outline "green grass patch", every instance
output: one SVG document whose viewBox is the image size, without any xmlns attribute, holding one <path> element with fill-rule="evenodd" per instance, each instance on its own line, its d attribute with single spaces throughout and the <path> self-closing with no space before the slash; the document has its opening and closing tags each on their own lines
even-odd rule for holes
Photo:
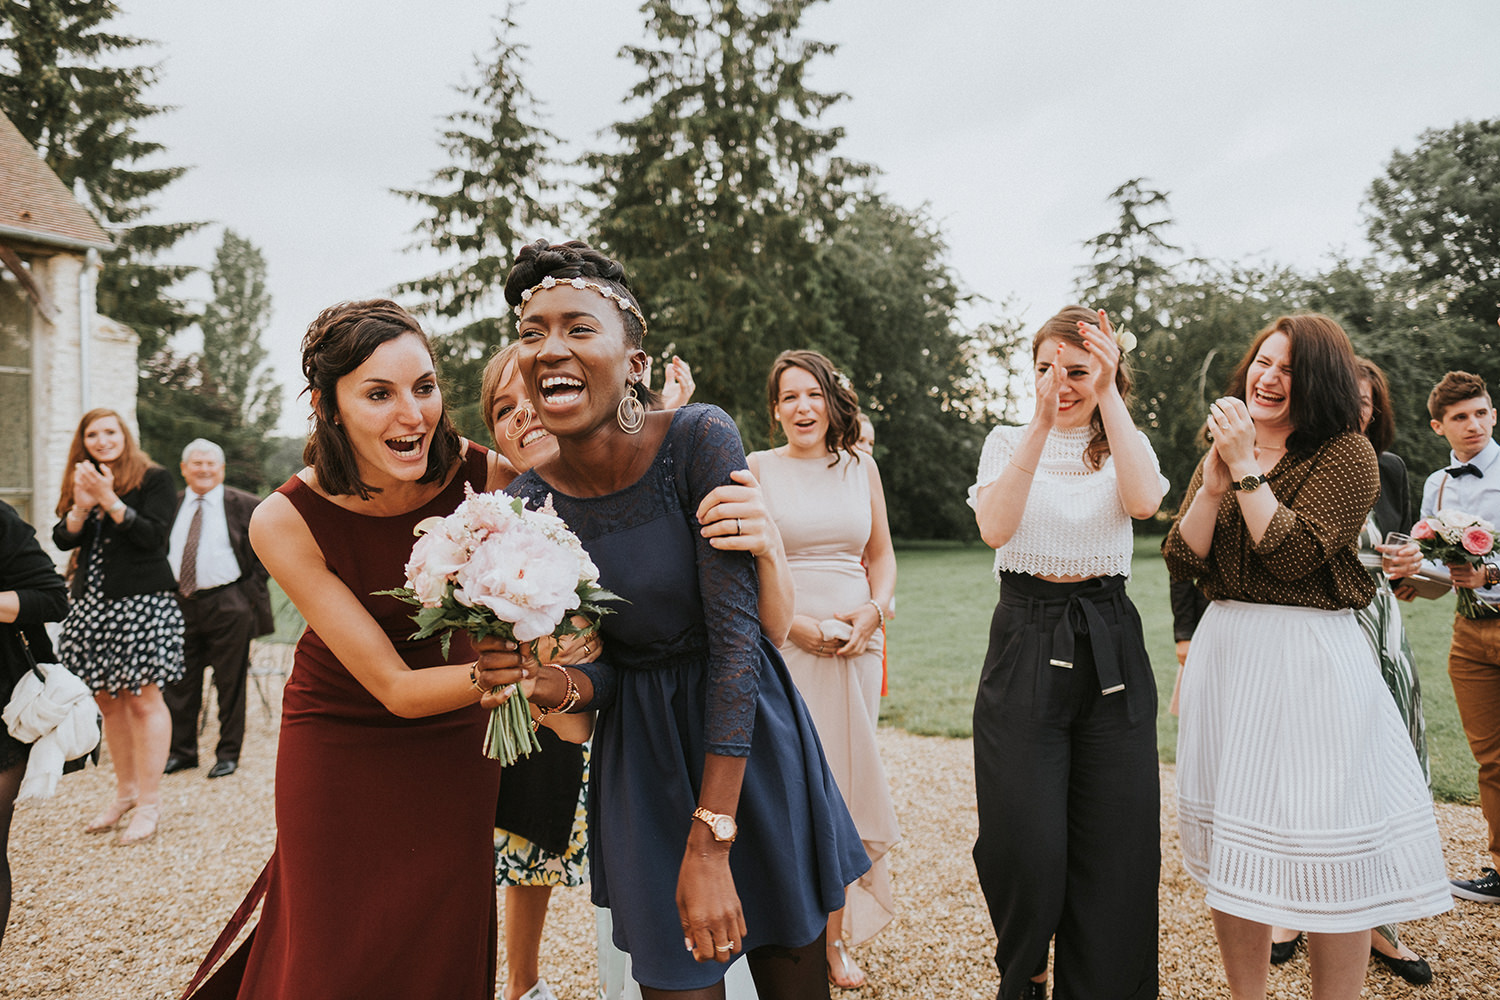
<svg viewBox="0 0 1500 1000">
<path fill-rule="evenodd" d="M 897 616 L 889 632 L 890 695 L 882 703 L 881 722 L 918 734 L 966 738 L 972 735 L 972 705 L 998 589 L 991 572 L 993 551 L 981 545 L 927 545 L 898 547 Z M 1463 735 L 1446 669 L 1454 602 L 1452 596 L 1436 601 L 1420 600 L 1400 606 L 1419 670 L 1428 733 L 1434 796 L 1443 801 L 1477 802 L 1477 768 Z M 1174 762 L 1178 720 L 1166 711 L 1177 669 L 1172 634 L 1168 575 L 1159 553 L 1160 535 L 1137 537 L 1129 594 L 1141 613 L 1147 646 L 1159 689 L 1158 740 L 1161 760 Z"/>
</svg>

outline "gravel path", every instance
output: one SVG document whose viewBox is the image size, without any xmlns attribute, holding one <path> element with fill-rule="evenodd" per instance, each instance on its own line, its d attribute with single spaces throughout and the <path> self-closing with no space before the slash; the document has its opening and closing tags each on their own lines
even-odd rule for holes
<svg viewBox="0 0 1500 1000">
<path fill-rule="evenodd" d="M 164 778 L 164 821 L 158 838 L 130 850 L 81 832 L 82 822 L 113 794 L 109 765 L 65 778 L 54 800 L 18 810 L 10 841 L 16 899 L 0 956 L 0 1000 L 64 997 L 93 1000 L 175 997 L 263 864 L 273 845 L 272 803 L 277 698 L 272 682 L 270 719 L 252 691 L 245 755 L 237 775 L 209 783 L 201 769 Z M 905 838 L 891 854 L 899 917 L 879 937 L 856 951 L 871 985 L 844 995 L 865 1000 L 993 997 L 999 981 L 989 956 L 995 944 L 969 855 L 976 828 L 970 741 L 916 737 L 886 728 L 879 736 Z M 1364 997 L 1500 998 L 1500 908 L 1460 901 L 1452 912 L 1405 928 L 1410 943 L 1432 962 L 1438 981 L 1426 988 L 1412 988 L 1378 968 L 1368 974 Z M 1163 767 L 1162 996 L 1228 998 L 1201 892 L 1182 869 L 1177 845 L 1172 767 Z M 584 889 L 556 893 L 545 942 L 544 973 L 564 1000 L 594 997 L 593 918 Z M 1443 805 L 1438 810 L 1450 871 L 1472 873 L 1483 860 L 1484 826 L 1476 807 Z M 1305 997 L 1309 993 L 1305 952 L 1271 974 L 1271 997 Z M 213 746 L 212 724 L 203 745 Z"/>
</svg>

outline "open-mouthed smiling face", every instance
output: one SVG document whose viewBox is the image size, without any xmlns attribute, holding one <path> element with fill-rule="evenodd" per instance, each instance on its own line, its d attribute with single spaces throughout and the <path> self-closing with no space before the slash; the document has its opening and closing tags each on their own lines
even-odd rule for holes
<svg viewBox="0 0 1500 1000">
<path fill-rule="evenodd" d="M 1252 361 L 1246 374 L 1245 399 L 1250 415 L 1257 425 L 1292 428 L 1290 401 L 1292 389 L 1292 361 L 1290 339 L 1285 333 L 1278 331 L 1265 338 Z"/>
<path fill-rule="evenodd" d="M 511 362 L 506 365 L 490 416 L 497 448 L 518 472 L 523 472 L 554 456 L 557 451 L 556 439 L 541 423 L 526 393 L 518 364 Z"/>
<path fill-rule="evenodd" d="M 645 351 L 627 346 L 623 318 L 615 303 L 593 291 L 561 284 L 549 289 L 538 289 L 527 303 L 519 325 L 520 352 L 517 358 L 526 392 L 546 429 L 559 437 L 571 437 L 614 425 L 615 414 L 629 379 L 644 376 Z"/>
<path fill-rule="evenodd" d="M 778 393 L 775 415 L 788 440 L 788 453 L 794 457 L 822 456 L 827 454 L 826 438 L 829 427 L 827 404 L 820 382 L 810 371 L 792 364 L 782 371 L 778 379 Z"/>
<path fill-rule="evenodd" d="M 420 338 L 413 334 L 405 334 L 382 344 L 356 369 L 339 379 L 335 388 L 339 421 L 353 450 L 361 479 L 378 488 L 387 480 L 414 482 L 426 474 L 429 448 L 444 411 L 431 356 Z"/>
</svg>

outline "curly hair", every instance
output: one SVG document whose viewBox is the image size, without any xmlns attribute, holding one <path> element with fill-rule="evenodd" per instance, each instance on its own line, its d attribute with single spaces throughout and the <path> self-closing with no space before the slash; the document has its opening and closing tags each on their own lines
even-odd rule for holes
<svg viewBox="0 0 1500 1000">
<path fill-rule="evenodd" d="M 315 470 L 319 485 L 331 495 L 355 495 L 365 501 L 380 490 L 360 479 L 356 456 L 339 419 L 336 389 L 339 380 L 359 367 L 383 344 L 408 334 L 418 337 L 430 358 L 432 354 L 428 339 L 415 318 L 397 303 L 386 299 L 341 302 L 323 310 L 309 326 L 302 342 L 302 367 L 313 402 L 314 424 L 303 453 L 303 462 Z M 427 467 L 419 483 L 442 481 L 459 457 L 462 441 L 444 409 L 429 450 Z"/>
<path fill-rule="evenodd" d="M 1055 338 L 1079 349 L 1085 349 L 1086 342 L 1078 327 L 1079 321 L 1097 326 L 1099 319 L 1098 312 L 1078 305 L 1069 305 L 1043 323 L 1033 337 L 1033 362 L 1037 360 L 1042 344 Z M 1090 419 L 1091 438 L 1085 449 L 1084 458 L 1087 465 L 1094 470 L 1101 469 L 1110 452 L 1110 447 L 1105 431 L 1102 417 L 1096 405 Z M 1128 359 L 1122 351 L 1116 373 L 1115 384 L 1122 399 L 1129 405 L 1130 392 L 1133 384 Z"/>
<path fill-rule="evenodd" d="M 818 383 L 824 397 L 828 428 L 825 434 L 825 445 L 836 463 L 840 449 L 856 457 L 855 445 L 859 439 L 860 430 L 858 421 L 860 409 L 857 395 L 845 376 L 841 375 L 826 356 L 811 350 L 787 350 L 780 353 L 774 361 L 767 380 L 767 399 L 771 417 L 771 428 L 773 441 L 779 425 L 776 415 L 782 375 L 790 368 L 799 368 L 811 374 Z"/>
<path fill-rule="evenodd" d="M 1322 313 L 1284 315 L 1259 332 L 1229 378 L 1224 395 L 1246 401 L 1248 370 L 1265 341 L 1278 331 L 1288 337 L 1291 360 L 1291 386 L 1289 412 L 1293 430 L 1285 443 L 1290 452 L 1309 453 L 1343 432 L 1359 430 L 1360 405 L 1355 354 L 1347 334 L 1337 322 Z"/>
</svg>

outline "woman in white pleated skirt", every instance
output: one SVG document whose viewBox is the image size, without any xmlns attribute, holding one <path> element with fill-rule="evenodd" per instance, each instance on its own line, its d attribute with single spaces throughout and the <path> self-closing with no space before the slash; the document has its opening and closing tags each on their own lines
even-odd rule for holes
<svg viewBox="0 0 1500 1000">
<path fill-rule="evenodd" d="M 1179 817 L 1185 865 L 1205 889 L 1233 998 L 1265 997 L 1272 925 L 1307 929 L 1314 998 L 1357 998 L 1368 961 L 1369 927 L 1433 915 L 1451 907 L 1435 819 L 1421 766 L 1353 611 L 1370 603 L 1374 585 L 1357 558 L 1357 538 L 1379 490 L 1377 458 L 1359 428 L 1358 378 L 1349 339 L 1332 319 L 1310 314 L 1282 318 L 1260 333 L 1232 376 L 1228 394 L 1211 405 L 1209 430 L 1214 442 L 1195 475 L 1162 550 L 1174 577 L 1194 578 L 1213 601 L 1198 628 L 1183 673 L 1178 761 Z"/>
</svg>

